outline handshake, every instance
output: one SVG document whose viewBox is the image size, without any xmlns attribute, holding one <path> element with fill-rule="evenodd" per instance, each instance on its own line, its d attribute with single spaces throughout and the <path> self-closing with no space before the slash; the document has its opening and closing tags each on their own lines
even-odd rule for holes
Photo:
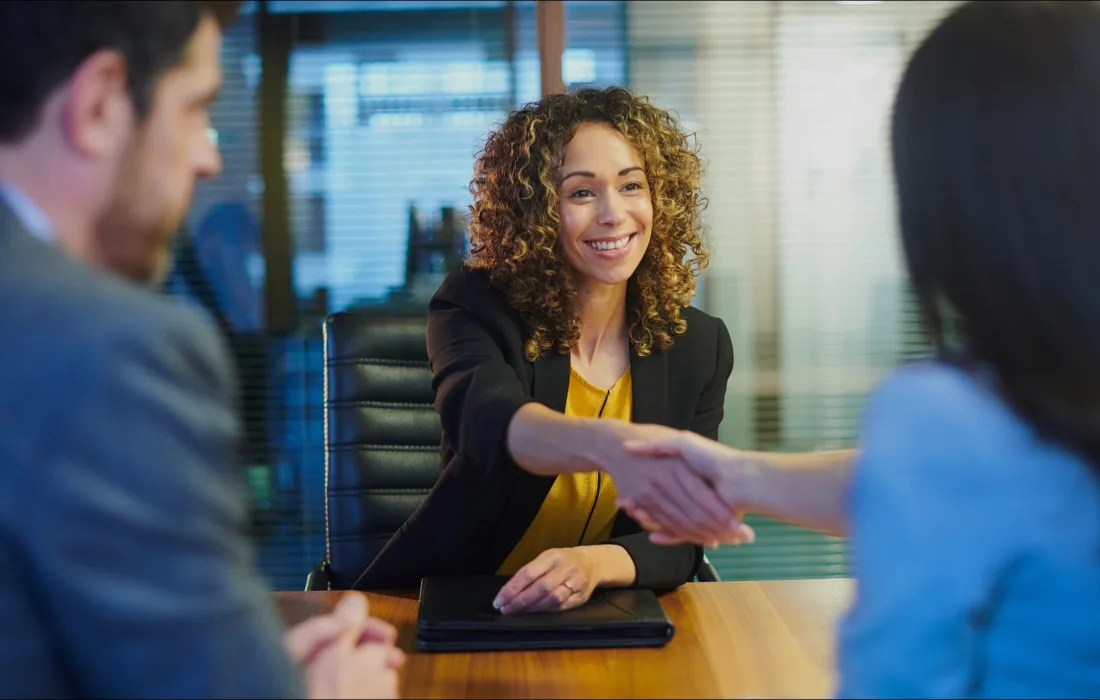
<svg viewBox="0 0 1100 700">
<path fill-rule="evenodd" d="M 739 452 L 696 434 L 657 425 L 642 425 L 610 420 L 601 420 L 591 427 L 601 436 L 594 443 L 599 447 L 589 458 L 593 466 L 609 474 L 615 481 L 619 506 L 651 533 L 651 541 L 668 545 L 689 542 L 701 545 L 735 544 L 754 541 L 753 530 L 741 521 L 742 513 L 752 501 L 754 477 L 761 467 L 749 453 Z"/>
</svg>

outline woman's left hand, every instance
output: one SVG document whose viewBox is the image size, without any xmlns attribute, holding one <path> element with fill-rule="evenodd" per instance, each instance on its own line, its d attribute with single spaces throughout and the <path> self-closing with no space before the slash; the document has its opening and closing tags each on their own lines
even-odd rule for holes
<svg viewBox="0 0 1100 700">
<path fill-rule="evenodd" d="M 516 573 L 501 590 L 494 601 L 494 606 L 504 614 L 544 612 L 568 610 L 586 603 L 599 584 L 595 563 L 584 546 L 546 550 Z"/>
</svg>

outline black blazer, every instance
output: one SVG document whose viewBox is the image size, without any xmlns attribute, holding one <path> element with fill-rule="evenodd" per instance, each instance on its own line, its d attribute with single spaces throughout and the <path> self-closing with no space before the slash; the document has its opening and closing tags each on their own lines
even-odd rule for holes
<svg viewBox="0 0 1100 700">
<path fill-rule="evenodd" d="M 461 269 L 449 275 L 430 303 L 427 330 L 428 353 L 434 375 L 435 405 L 442 422 L 441 477 L 422 505 L 391 539 L 359 579 L 356 589 L 415 587 L 420 578 L 433 575 L 494 573 L 527 531 L 556 477 L 534 475 L 515 465 L 506 448 L 506 430 L 514 414 L 523 405 L 534 400 L 564 413 L 570 376 L 570 355 L 553 352 L 529 363 L 524 354 L 526 325 L 484 271 Z M 691 430 L 715 440 L 723 416 L 726 387 L 733 365 L 732 341 L 723 322 L 692 307 L 683 311 L 689 329 L 668 349 L 643 358 L 632 354 L 633 421 Z M 689 544 L 669 547 L 652 544 L 640 525 L 620 510 L 608 542 L 624 546 L 636 565 L 636 588 L 672 589 L 692 579 L 702 562 L 702 549 Z"/>
</svg>

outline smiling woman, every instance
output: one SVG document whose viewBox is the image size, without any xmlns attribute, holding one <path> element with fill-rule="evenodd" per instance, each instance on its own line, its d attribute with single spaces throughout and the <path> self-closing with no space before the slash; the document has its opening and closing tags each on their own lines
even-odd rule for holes
<svg viewBox="0 0 1100 700">
<path fill-rule="evenodd" d="M 670 346 L 674 335 L 683 332 L 680 310 L 688 306 L 695 292 L 695 275 L 709 260 L 701 236 L 701 213 L 705 203 L 698 188 L 702 166 L 690 139 L 671 114 L 619 87 L 549 96 L 514 113 L 489 139 L 477 165 L 470 231 L 473 252 L 469 266 L 489 271 L 495 285 L 507 294 L 511 306 L 525 315 L 530 324 L 527 353 L 530 360 L 552 349 L 568 350 L 581 334 L 581 320 L 570 302 L 589 278 L 617 283 L 633 279 L 626 292 L 637 297 L 630 305 L 629 337 L 642 355 Z M 614 273 L 586 263 L 575 245 L 585 238 L 603 246 L 626 233 L 641 234 Z M 605 220 L 625 216 L 625 222 Z"/>
<path fill-rule="evenodd" d="M 446 280 L 429 306 L 428 347 L 443 434 L 441 478 L 428 498 L 360 578 L 359 588 L 401 587 L 429 575 L 475 573 L 511 577 L 496 600 L 502 613 L 557 610 L 582 605 L 598 587 L 673 588 L 692 579 L 702 560 L 702 549 L 693 545 L 657 546 L 618 506 L 618 498 L 642 499 L 704 541 L 728 539 L 734 516 L 704 482 L 669 459 L 628 457 L 623 442 L 668 426 L 716 438 L 734 355 L 724 323 L 690 307 L 697 271 L 707 260 L 700 233 L 699 159 L 672 115 L 621 88 L 549 96 L 516 111 L 490 136 L 476 164 L 470 226 L 472 253 L 467 265 Z"/>
</svg>

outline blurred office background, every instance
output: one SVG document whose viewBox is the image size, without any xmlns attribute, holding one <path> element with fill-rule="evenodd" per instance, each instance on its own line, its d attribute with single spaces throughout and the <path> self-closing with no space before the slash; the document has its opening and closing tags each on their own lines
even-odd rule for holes
<svg viewBox="0 0 1100 700">
<path fill-rule="evenodd" d="M 924 353 L 898 250 L 888 147 L 888 112 L 904 61 L 924 34 L 955 2 L 889 0 L 885 2 L 780 1 L 622 2 L 271 0 L 251 3 L 225 40 L 225 88 L 212 114 L 225 165 L 223 178 L 200 185 L 168 290 L 182 301 L 202 307 L 228 332 L 241 370 L 248 435 L 248 471 L 262 568 L 275 588 L 295 590 L 324 551 L 324 476 L 321 321 L 327 313 L 355 309 L 420 311 L 447 271 L 462 259 L 473 157 L 488 131 L 514 107 L 541 96 L 544 74 L 570 88 L 622 84 L 677 112 L 686 128 L 697 135 L 706 164 L 707 224 L 713 256 L 695 303 L 725 320 L 733 335 L 736 359 L 721 438 L 740 448 L 791 451 L 852 446 L 867 393 L 897 363 Z M 845 542 L 756 518 L 758 544 L 709 553 L 724 580 L 846 575 Z"/>
</svg>

